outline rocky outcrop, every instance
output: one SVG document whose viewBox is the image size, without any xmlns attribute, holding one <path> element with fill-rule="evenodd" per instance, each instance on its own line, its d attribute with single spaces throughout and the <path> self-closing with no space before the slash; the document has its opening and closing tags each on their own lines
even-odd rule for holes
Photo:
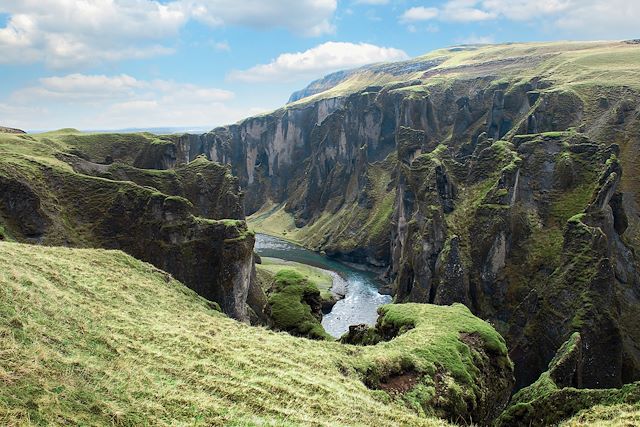
<svg viewBox="0 0 640 427">
<path fill-rule="evenodd" d="M 458 304 L 446 307 L 421 304 L 393 304 L 380 307 L 376 327 L 356 326 L 341 338 L 342 343 L 363 346 L 361 351 L 354 352 L 356 356 L 354 363 L 364 382 L 369 388 L 381 390 L 403 400 L 410 406 L 423 411 L 459 423 L 478 423 L 485 426 L 500 413 L 507 403 L 513 386 L 512 366 L 502 337 L 488 325 L 473 316 L 465 306 Z M 425 346 L 424 342 L 436 342 L 434 338 L 443 334 L 448 330 L 447 339 L 432 347 Z"/>
<path fill-rule="evenodd" d="M 527 334 L 513 346 L 515 360 L 535 347 L 540 355 L 553 356 L 555 349 L 574 331 L 580 332 L 582 345 L 584 349 L 577 386 L 588 388 L 604 388 L 619 387 L 624 383 L 634 380 L 640 374 L 636 350 L 638 337 L 635 326 L 627 320 L 627 316 L 635 316 L 639 287 L 638 274 L 632 249 L 622 239 L 626 221 L 626 216 L 619 201 L 618 187 L 622 172 L 617 157 L 613 153 L 601 174 L 591 200 L 584 212 L 571 218 L 565 230 L 560 264 L 543 288 L 538 289 L 524 300 L 522 309 L 531 311 L 523 315 L 529 317 L 525 328 L 536 332 Z M 555 319 L 550 328 L 549 318 Z"/>
<path fill-rule="evenodd" d="M 39 242 L 45 232 L 50 222 L 42 210 L 39 197 L 32 190 L 27 184 L 17 179 L 12 179 L 0 176 L 0 211 L 8 229 L 13 229 L 25 237 L 26 240 Z"/>
<path fill-rule="evenodd" d="M 631 383 L 619 388 L 583 389 L 582 379 L 590 376 L 583 371 L 585 362 L 590 363 L 585 356 L 589 344 L 584 342 L 580 334 L 576 332 L 559 348 L 555 356 L 549 364 L 547 371 L 543 373 L 535 383 L 521 390 L 514 395 L 508 407 L 499 417 L 494 424 L 498 426 L 544 426 L 557 424 L 561 421 L 571 417 L 581 411 L 599 405 L 610 406 L 619 405 L 624 403 L 637 404 L 640 394 L 640 382 Z"/>
<path fill-rule="evenodd" d="M 60 158 L 71 165 L 76 172 L 105 178 L 118 181 L 130 181 L 142 186 L 154 188 L 164 194 L 183 197 L 191 202 L 192 207 L 191 211 L 194 215 L 211 219 L 244 219 L 244 196 L 239 187 L 238 180 L 232 175 L 228 165 L 222 165 L 208 160 L 203 156 L 197 157 L 188 163 L 178 164 L 172 169 L 143 169 L 119 162 L 106 165 L 91 162 L 70 154 L 60 154 Z"/>
</svg>

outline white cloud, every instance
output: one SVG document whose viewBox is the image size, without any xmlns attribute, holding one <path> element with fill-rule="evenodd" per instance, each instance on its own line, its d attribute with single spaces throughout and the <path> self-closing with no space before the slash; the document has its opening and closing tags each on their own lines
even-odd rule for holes
<svg viewBox="0 0 640 427">
<path fill-rule="evenodd" d="M 400 21 L 406 23 L 422 21 L 430 20 L 436 18 L 440 12 L 437 8 L 429 7 L 412 7 L 404 12 L 400 18 Z"/>
<path fill-rule="evenodd" d="M 621 39 L 638 37 L 638 18 L 640 14 L 640 1 L 634 0 L 447 0 L 439 8 L 413 7 L 406 10 L 399 18 L 400 22 L 406 24 L 409 31 L 416 31 L 415 23 L 419 21 L 437 20 L 447 22 L 474 22 L 504 19 L 525 22 L 537 22 L 545 28 L 550 29 L 560 37 L 590 39 Z"/>
<path fill-rule="evenodd" d="M 581 4 L 592 3 L 610 3 L 610 1 L 594 0 L 539 0 L 535 1 L 527 0 L 484 0 L 481 2 L 483 8 L 493 14 L 500 15 L 513 20 L 532 20 L 544 15 L 551 15 L 566 11 Z"/>
<path fill-rule="evenodd" d="M 229 74 L 229 79 L 246 82 L 293 81 L 313 77 L 330 72 L 377 62 L 394 61 L 407 59 L 408 55 L 403 51 L 398 49 L 378 46 L 365 43 L 327 42 L 303 52 L 285 53 L 280 55 L 270 63 L 257 65 L 247 70 L 234 71 Z"/>
<path fill-rule="evenodd" d="M 41 61 L 52 67 L 59 67 L 129 58 L 140 58 L 173 52 L 171 48 L 160 44 L 161 40 L 176 35 L 188 18 L 176 4 L 164 4 L 147 0 L 127 0 L 123 1 L 97 0 L 7 0 L 2 2 L 0 11 L 11 14 L 7 25 L 0 29 L 0 63 L 17 63 Z"/>
<path fill-rule="evenodd" d="M 444 6 L 442 10 L 442 18 L 447 21 L 462 22 L 468 22 L 481 21 L 493 19 L 498 16 L 496 11 L 491 9 L 485 10 L 476 7 L 478 1 L 474 0 L 449 0 Z"/>
<path fill-rule="evenodd" d="M 140 80 L 125 74 L 113 76 L 99 75 L 69 74 L 69 75 L 41 78 L 36 85 L 15 91 L 0 107 L 3 119 L 17 126 L 39 129 L 57 127 L 65 123 L 69 126 L 90 129 L 103 128 L 190 126 L 229 123 L 244 117 L 246 111 L 232 108 L 227 104 L 234 99 L 234 93 L 225 90 L 165 80 Z"/>
<path fill-rule="evenodd" d="M 172 53 L 175 49 L 169 44 L 189 20 L 197 20 L 213 26 L 224 25 L 239 25 L 262 29 L 278 27 L 285 28 L 296 33 L 313 36 L 332 33 L 335 29 L 331 22 L 337 6 L 337 0 L 283 0 L 276 2 L 257 0 L 174 0 L 162 2 L 158 0 L 0 0 L 0 13 L 9 14 L 9 19 L 5 26 L 0 28 L 0 64 L 42 62 L 53 68 L 61 68 L 134 58 L 141 58 Z"/>
<path fill-rule="evenodd" d="M 576 37 L 594 39 L 617 39 L 638 38 L 640 34 L 637 20 L 640 16 L 640 2 L 633 0 L 610 0 L 605 2 L 590 0 L 578 2 L 573 1 L 573 5 L 555 20 L 555 26 Z"/>
<path fill-rule="evenodd" d="M 263 29 L 280 27 L 288 29 L 296 33 L 309 36 L 316 36 L 329 33 L 333 33 L 335 29 L 331 21 L 337 7 L 337 0 L 281 0 L 275 1 L 253 0 L 179 0 L 194 18 L 210 25 L 215 26 L 226 24 L 240 25 Z"/>
</svg>

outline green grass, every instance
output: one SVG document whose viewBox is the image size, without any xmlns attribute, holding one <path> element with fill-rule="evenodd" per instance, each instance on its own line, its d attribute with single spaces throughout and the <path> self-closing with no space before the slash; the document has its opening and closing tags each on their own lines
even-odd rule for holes
<svg viewBox="0 0 640 427">
<path fill-rule="evenodd" d="M 630 427 L 640 425 L 640 406 L 637 404 L 621 404 L 617 405 L 607 406 L 598 405 L 586 410 L 582 411 L 578 414 L 570 419 L 560 423 L 560 427 L 578 427 L 582 426 L 603 427 Z"/>
<path fill-rule="evenodd" d="M 394 340 L 370 347 L 357 347 L 326 341 L 312 341 L 238 323 L 211 309 L 210 304 L 158 269 L 117 251 L 87 250 L 34 246 L 2 242 L 0 250 L 0 424 L 5 425 L 270 425 L 444 425 L 440 420 L 419 416 L 403 402 L 363 385 L 363 372 L 389 373 L 397 366 L 409 363 L 426 374 L 439 367 L 452 378 L 452 383 L 468 395 L 474 389 L 474 377 L 478 374 L 470 349 L 457 338 L 461 331 L 476 331 L 506 358 L 504 343 L 489 325 L 476 318 L 463 306 L 443 307 L 411 304 L 384 308 L 388 321 L 396 322 L 410 316 L 416 327 Z"/>
<path fill-rule="evenodd" d="M 640 49 L 636 46 L 614 41 L 601 42 L 572 42 L 516 43 L 489 45 L 457 50 L 447 49 L 440 49 L 403 63 L 385 64 L 381 67 L 369 67 L 359 72 L 353 73 L 330 89 L 288 105 L 286 108 L 292 108 L 319 100 L 349 95 L 373 85 L 390 86 L 400 81 L 408 81 L 421 79 L 423 83 L 392 90 L 399 93 L 422 96 L 428 95 L 429 88 L 435 85 L 445 85 L 454 79 L 484 77 L 490 74 L 495 76 L 497 82 L 526 82 L 535 77 L 543 77 L 555 82 L 554 88 L 574 88 L 579 91 L 596 86 L 611 87 L 625 85 L 634 88 L 640 88 L 640 84 L 637 77 L 640 72 Z M 440 64 L 431 69 L 429 78 L 424 78 L 424 72 L 417 72 L 409 65 L 439 59 Z M 505 59 L 509 64 L 498 62 Z"/>
<path fill-rule="evenodd" d="M 575 215 L 582 213 L 591 199 L 597 183 L 588 181 L 571 189 L 560 192 L 554 195 L 554 199 L 551 205 L 550 214 L 556 221 L 556 225 L 562 226 L 571 218 Z"/>
<path fill-rule="evenodd" d="M 262 264 L 256 265 L 256 268 L 267 272 L 274 276 L 279 272 L 285 269 L 288 270 L 292 270 L 305 277 L 308 281 L 316 286 L 319 290 L 323 299 L 329 299 L 333 296 L 330 291 L 333 285 L 333 277 L 331 273 L 325 270 L 305 264 L 303 264 L 291 261 L 287 261 L 275 258 L 262 257 Z"/>
</svg>

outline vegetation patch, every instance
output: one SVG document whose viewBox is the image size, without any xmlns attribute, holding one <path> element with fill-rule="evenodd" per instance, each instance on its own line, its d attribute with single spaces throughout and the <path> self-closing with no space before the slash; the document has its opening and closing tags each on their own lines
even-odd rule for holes
<svg viewBox="0 0 640 427">
<path fill-rule="evenodd" d="M 369 346 L 355 366 L 366 384 L 372 389 L 391 390 L 397 394 L 402 388 L 402 398 L 408 405 L 421 413 L 465 419 L 483 420 L 488 421 L 493 414 L 491 409 L 505 404 L 509 393 L 501 394 L 513 384 L 512 366 L 507 354 L 506 344 L 500 335 L 487 324 L 483 326 L 476 323 L 476 319 L 464 305 L 438 306 L 419 304 L 393 304 L 382 306 L 379 310 L 380 316 L 374 331 L 369 334 L 368 339 L 377 334 L 378 344 Z M 490 403 L 485 399 L 490 393 L 496 400 Z M 484 377 L 491 370 L 491 377 Z"/>
<path fill-rule="evenodd" d="M 319 290 L 316 285 L 310 282 L 306 277 L 294 270 L 284 269 L 275 274 L 268 300 L 272 325 L 275 330 L 282 330 L 298 336 L 302 336 L 314 339 L 329 340 L 333 339 L 324 329 L 320 323 L 322 316 L 322 303 Z"/>
<path fill-rule="evenodd" d="M 306 280 L 317 287 L 323 300 L 328 300 L 334 298 L 331 289 L 333 286 L 333 275 L 329 272 L 325 270 L 305 264 L 289 261 L 282 260 L 275 258 L 261 257 L 261 264 L 256 265 L 257 270 L 268 272 L 271 276 L 275 276 L 279 272 L 283 270 L 291 270 L 296 272 L 307 279 Z"/>
</svg>

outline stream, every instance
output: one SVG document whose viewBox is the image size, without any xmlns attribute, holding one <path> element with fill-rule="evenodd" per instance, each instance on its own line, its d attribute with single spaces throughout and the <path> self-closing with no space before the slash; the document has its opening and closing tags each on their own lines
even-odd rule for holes
<svg viewBox="0 0 640 427">
<path fill-rule="evenodd" d="M 336 303 L 331 312 L 323 316 L 322 325 L 327 332 L 334 337 L 338 338 L 348 331 L 350 325 L 361 324 L 365 323 L 373 326 L 377 320 L 377 307 L 391 302 L 391 296 L 379 294 L 378 290 L 382 285 L 375 277 L 375 273 L 356 269 L 322 255 L 286 241 L 272 236 L 261 234 L 256 234 L 255 250 L 261 256 L 281 259 L 305 264 L 336 272 L 346 281 L 346 288 L 345 297 Z"/>
</svg>

